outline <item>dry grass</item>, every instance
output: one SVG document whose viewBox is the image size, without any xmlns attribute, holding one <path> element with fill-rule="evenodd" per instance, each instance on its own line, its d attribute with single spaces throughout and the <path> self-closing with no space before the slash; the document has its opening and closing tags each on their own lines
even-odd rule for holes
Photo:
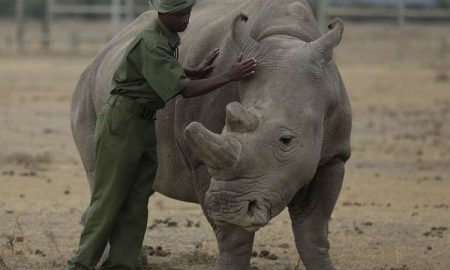
<svg viewBox="0 0 450 270">
<path fill-rule="evenodd" d="M 13 165 L 18 165 L 22 166 L 26 168 L 30 168 L 35 170 L 38 169 L 44 169 L 44 167 L 49 165 L 51 162 L 51 154 L 48 152 L 41 153 L 39 154 L 33 155 L 26 153 L 19 153 L 21 152 L 17 153 L 10 154 L 0 158 L 1 162 L 10 165 L 15 164 Z"/>
<path fill-rule="evenodd" d="M 347 166 L 346 180 L 330 226 L 331 253 L 338 269 L 371 270 L 446 270 L 450 264 L 450 125 L 450 82 L 436 79 L 437 74 L 450 63 L 450 52 L 444 58 L 438 56 L 439 37 L 444 34 L 449 36 L 448 25 L 409 25 L 406 30 L 407 37 L 400 48 L 397 39 L 398 33 L 393 25 L 386 24 L 347 24 L 344 40 L 335 55 L 351 99 L 354 113 L 353 143 L 353 155 Z M 71 138 L 69 123 L 69 105 L 71 93 L 78 76 L 89 61 L 89 57 L 57 54 L 40 56 L 32 51 L 23 57 L 4 49 L 0 61 L 0 124 L 0 165 L 0 269 L 64 269 L 64 264 L 76 248 L 81 228 L 78 224 L 79 218 L 89 199 L 88 189 L 83 170 Z M 156 195 L 151 199 L 149 226 L 144 245 L 161 247 L 172 254 L 165 257 L 149 256 L 150 269 L 210 269 L 217 249 L 214 236 L 198 206 L 175 201 Z M 287 213 L 284 212 L 256 234 L 255 251 L 267 250 L 279 257 L 274 261 L 263 258 L 253 258 L 252 263 L 254 269 L 295 269 L 298 261 Z M 171 226 L 157 221 L 168 219 L 177 224 Z M 40 167 L 45 170 L 33 170 Z"/>
</svg>

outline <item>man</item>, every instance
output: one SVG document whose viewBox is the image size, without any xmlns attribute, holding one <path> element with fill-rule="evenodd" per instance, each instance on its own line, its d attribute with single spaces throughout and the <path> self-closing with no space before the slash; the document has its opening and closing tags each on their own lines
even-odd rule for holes
<svg viewBox="0 0 450 270">
<path fill-rule="evenodd" d="M 211 52 L 198 67 L 190 69 L 181 67 L 176 58 L 177 48 L 180 43 L 178 33 L 186 30 L 195 0 L 150 0 L 152 4 L 158 12 L 158 18 L 142 31 L 130 44 L 123 59 L 114 75 L 114 87 L 107 103 L 98 117 L 95 134 L 96 146 L 96 167 L 93 191 L 84 229 L 81 235 L 79 249 L 75 256 L 68 262 L 69 269 L 95 269 L 109 240 L 110 246 L 109 258 L 102 264 L 102 269 L 135 269 L 147 225 L 148 211 L 147 207 L 149 196 L 153 193 L 152 186 L 157 167 L 156 152 L 156 140 L 154 118 L 155 112 L 162 107 L 172 98 L 180 93 L 186 98 L 202 95 L 210 92 L 230 82 L 239 80 L 254 73 L 256 62 L 253 58 L 245 61 L 241 55 L 229 71 L 210 78 L 204 78 L 212 71 L 214 62 L 219 53 L 218 49 Z"/>
</svg>

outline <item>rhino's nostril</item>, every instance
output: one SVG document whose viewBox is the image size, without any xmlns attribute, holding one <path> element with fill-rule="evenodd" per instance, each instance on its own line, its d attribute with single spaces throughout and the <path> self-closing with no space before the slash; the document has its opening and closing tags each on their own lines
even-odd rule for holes
<svg viewBox="0 0 450 270">
<path fill-rule="evenodd" d="M 248 207 L 248 215 L 251 217 L 253 217 L 256 207 L 256 201 L 250 201 Z"/>
</svg>

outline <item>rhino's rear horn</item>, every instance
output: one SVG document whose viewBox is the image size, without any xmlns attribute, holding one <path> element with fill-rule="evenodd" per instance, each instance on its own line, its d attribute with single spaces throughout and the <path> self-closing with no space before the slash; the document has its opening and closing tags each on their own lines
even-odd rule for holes
<svg viewBox="0 0 450 270">
<path fill-rule="evenodd" d="M 236 164 L 242 150 L 242 146 L 236 139 L 211 132 L 198 122 L 193 122 L 188 125 L 184 131 L 184 136 L 188 145 L 197 157 L 209 167 L 213 169 L 218 170 L 229 168 Z"/>
<path fill-rule="evenodd" d="M 226 108 L 226 125 L 230 131 L 235 132 L 250 132 L 255 130 L 258 126 L 258 118 L 252 113 L 246 110 L 240 103 L 236 102 L 231 102 L 233 103 L 228 104 Z"/>
</svg>

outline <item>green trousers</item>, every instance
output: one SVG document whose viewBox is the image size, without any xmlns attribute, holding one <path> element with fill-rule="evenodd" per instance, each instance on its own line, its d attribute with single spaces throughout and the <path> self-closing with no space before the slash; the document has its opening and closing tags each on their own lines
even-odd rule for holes
<svg viewBox="0 0 450 270">
<path fill-rule="evenodd" d="M 147 225 L 148 211 L 147 207 L 149 198 L 153 191 L 152 187 L 157 167 L 155 125 L 153 120 L 142 119 L 123 109 L 106 104 L 102 111 L 98 116 L 95 134 L 96 146 L 96 170 L 92 196 L 87 215 L 87 221 L 80 239 L 79 249 L 74 257 L 68 263 L 69 269 L 95 269 L 108 242 L 110 243 L 110 252 L 108 258 L 100 269 L 135 269 L 137 260 L 142 244 Z"/>
</svg>

